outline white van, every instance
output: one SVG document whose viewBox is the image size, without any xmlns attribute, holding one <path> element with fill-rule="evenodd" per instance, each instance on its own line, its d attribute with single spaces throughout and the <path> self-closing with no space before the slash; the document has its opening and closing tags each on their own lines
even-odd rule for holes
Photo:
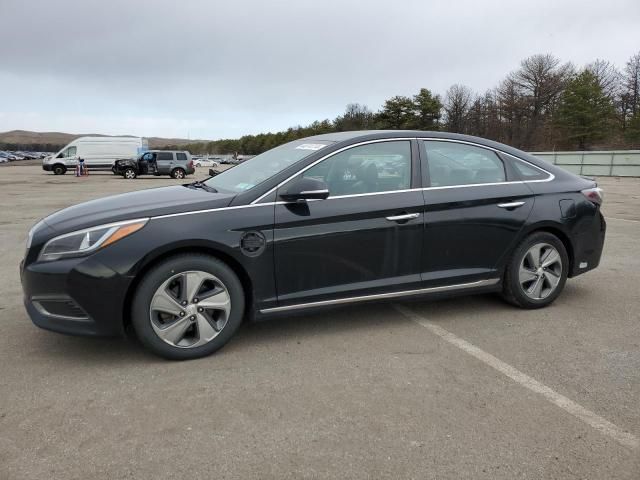
<svg viewBox="0 0 640 480">
<path fill-rule="evenodd" d="M 43 160 L 43 170 L 52 171 L 57 175 L 64 174 L 69 169 L 74 170 L 77 164 L 78 158 L 84 159 L 86 166 L 91 170 L 111 170 L 115 160 L 125 158 L 136 158 L 148 150 L 148 142 L 146 138 L 126 137 L 80 137 L 71 142 L 56 154 Z"/>
</svg>

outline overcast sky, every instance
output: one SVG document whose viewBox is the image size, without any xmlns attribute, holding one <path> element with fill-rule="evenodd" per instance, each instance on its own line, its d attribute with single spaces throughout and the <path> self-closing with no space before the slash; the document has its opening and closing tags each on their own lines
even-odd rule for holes
<svg viewBox="0 0 640 480">
<path fill-rule="evenodd" d="M 395 95 L 414 95 L 422 86 L 442 95 L 452 83 L 463 83 L 480 92 L 494 86 L 509 72 L 517 68 L 521 59 L 536 53 L 550 53 L 580 66 L 602 57 L 622 68 L 629 57 L 640 50 L 640 0 L 415 0 L 300 0 L 278 1 L 153 0 L 0 0 L 0 131 L 15 129 L 216 139 L 281 129 L 339 115 L 347 103 L 358 102 L 377 110 L 385 99 Z"/>
</svg>

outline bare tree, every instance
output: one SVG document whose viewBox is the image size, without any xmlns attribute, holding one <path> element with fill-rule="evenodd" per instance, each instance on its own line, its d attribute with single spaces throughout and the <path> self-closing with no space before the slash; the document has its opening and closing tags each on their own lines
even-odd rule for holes
<svg viewBox="0 0 640 480">
<path fill-rule="evenodd" d="M 510 75 L 498 86 L 496 95 L 499 114 L 502 124 L 502 140 L 511 145 L 518 147 L 522 145 L 522 140 L 525 123 L 525 103 L 518 84 Z"/>
<path fill-rule="evenodd" d="M 619 95 L 621 74 L 611 62 L 597 58 L 595 61 L 587 65 L 585 69 L 592 73 L 603 92 L 607 97 L 613 100 Z"/>
<path fill-rule="evenodd" d="M 339 131 L 358 130 L 372 128 L 374 125 L 374 115 L 367 106 L 356 103 L 351 103 L 346 106 L 345 113 L 334 120 L 335 129 Z"/>
<path fill-rule="evenodd" d="M 539 127 L 547 118 L 557 105 L 558 99 L 568 79 L 572 76 L 574 69 L 570 63 L 561 64 L 559 59 L 549 54 L 539 54 L 526 58 L 522 62 L 519 70 L 510 74 L 508 78 L 512 81 L 525 107 L 526 125 L 522 145 L 525 149 L 531 147 Z"/>
<path fill-rule="evenodd" d="M 444 103 L 445 119 L 445 129 L 450 132 L 461 133 L 465 132 L 467 117 L 473 98 L 473 92 L 469 87 L 458 84 L 454 84 L 447 90 Z"/>
<path fill-rule="evenodd" d="M 640 109 L 640 51 L 638 53 L 632 56 L 627 63 L 625 69 L 623 83 L 624 93 L 627 95 L 630 106 L 630 110 L 631 116 L 635 116 Z"/>
</svg>

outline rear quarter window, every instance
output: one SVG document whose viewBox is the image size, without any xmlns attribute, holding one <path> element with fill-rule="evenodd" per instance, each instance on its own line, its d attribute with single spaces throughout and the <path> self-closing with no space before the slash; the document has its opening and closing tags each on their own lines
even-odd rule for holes
<svg viewBox="0 0 640 480">
<path fill-rule="evenodd" d="M 549 174 L 545 171 L 528 163 L 519 160 L 513 159 L 512 164 L 520 179 L 525 181 L 530 180 L 543 180 L 549 178 Z"/>
<path fill-rule="evenodd" d="M 176 155 L 176 159 L 180 161 L 181 160 L 185 161 L 187 160 L 187 156 L 185 153 L 181 152 L 177 152 Z"/>
</svg>

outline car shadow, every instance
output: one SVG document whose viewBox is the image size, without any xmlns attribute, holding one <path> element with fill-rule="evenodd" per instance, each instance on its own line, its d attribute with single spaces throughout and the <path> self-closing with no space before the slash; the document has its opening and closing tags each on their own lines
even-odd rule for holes
<svg viewBox="0 0 640 480">
<path fill-rule="evenodd" d="M 267 348 L 280 344 L 285 345 L 293 341 L 311 341 L 319 337 L 334 337 L 338 339 L 347 333 L 360 332 L 375 334 L 377 330 L 388 330 L 400 324 L 405 325 L 409 320 L 393 309 L 393 303 L 400 303 L 420 312 L 425 318 L 446 328 L 447 324 L 476 314 L 491 313 L 491 318 L 504 318 L 503 314 L 507 313 L 516 319 L 519 313 L 528 312 L 507 304 L 496 294 L 476 295 L 443 299 L 407 299 L 336 307 L 310 312 L 302 312 L 258 322 L 244 322 L 229 344 L 212 356 L 208 361 L 256 348 Z M 113 364 L 156 364 L 166 362 L 147 351 L 132 334 L 125 338 L 98 338 L 74 337 L 43 332 L 31 339 L 30 347 L 50 361 L 75 364 L 80 361 L 85 365 L 109 363 Z M 573 284 L 570 295 L 588 295 L 587 289 Z M 562 295 L 556 302 L 562 303 Z"/>
</svg>

